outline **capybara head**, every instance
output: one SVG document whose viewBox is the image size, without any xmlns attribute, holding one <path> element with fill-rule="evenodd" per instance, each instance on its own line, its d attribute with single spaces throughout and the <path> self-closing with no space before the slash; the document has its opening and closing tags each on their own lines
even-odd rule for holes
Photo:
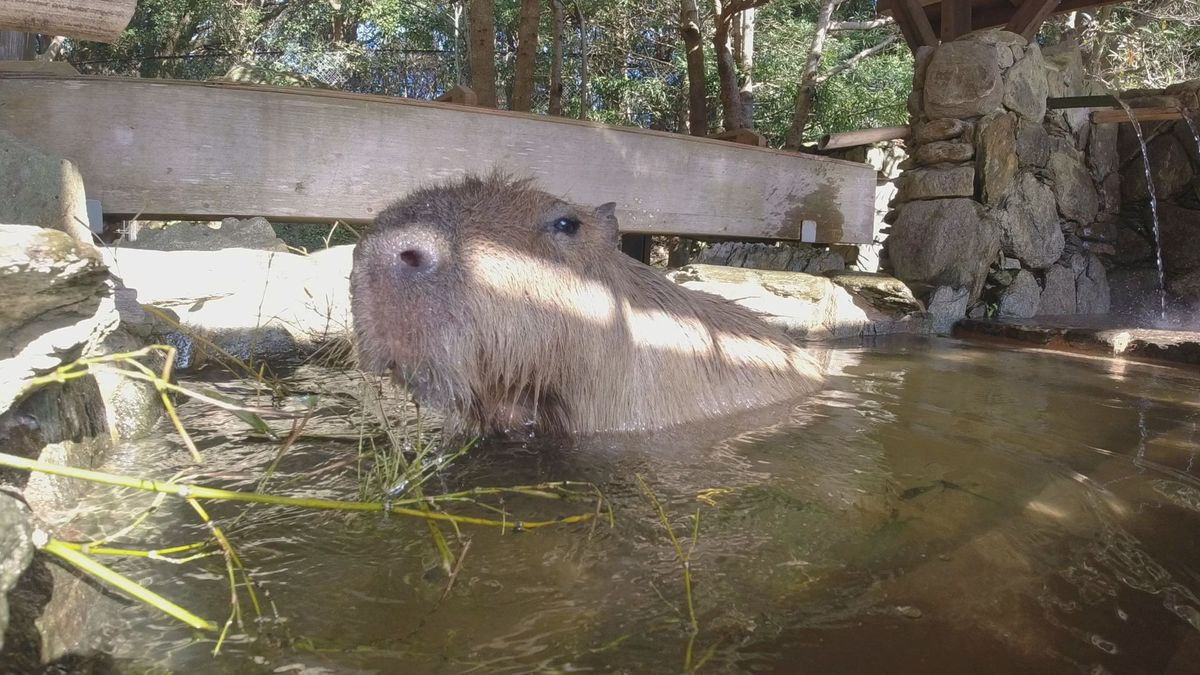
<svg viewBox="0 0 1200 675">
<path fill-rule="evenodd" d="M 747 310 L 711 295 L 685 289 L 619 251 L 615 204 L 581 208 L 537 189 L 531 182 L 495 174 L 486 178 L 472 177 L 415 192 L 384 210 L 355 250 L 351 286 L 355 331 L 361 366 L 370 371 L 389 372 L 420 401 L 441 409 L 450 428 L 488 433 L 530 429 L 550 433 L 654 429 L 755 407 L 808 393 L 820 382 L 820 368 L 805 352 Z"/>
</svg>

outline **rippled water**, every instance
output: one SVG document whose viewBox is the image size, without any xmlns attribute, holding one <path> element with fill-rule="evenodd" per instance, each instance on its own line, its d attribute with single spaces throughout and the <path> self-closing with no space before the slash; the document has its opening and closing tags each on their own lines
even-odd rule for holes
<svg viewBox="0 0 1200 675">
<path fill-rule="evenodd" d="M 449 593 L 426 525 L 406 518 L 210 503 L 273 608 L 270 619 L 234 636 L 214 659 L 211 640 L 144 607 L 127 605 L 115 625 L 117 665 L 131 673 L 155 666 L 182 672 L 434 673 L 555 672 L 681 672 L 689 639 L 681 573 L 674 549 L 634 476 L 643 476 L 688 548 L 692 513 L 701 513 L 691 569 L 698 626 L 693 659 L 707 658 L 700 672 L 921 673 L 1200 673 L 1200 381 L 1193 373 L 1169 368 L 999 349 L 948 341 L 907 338 L 832 353 L 838 371 L 822 393 L 792 410 L 780 409 L 667 434 L 597 438 L 563 443 L 485 443 L 434 481 L 428 491 L 558 480 L 592 481 L 612 504 L 613 523 L 570 525 L 512 534 L 477 527 L 443 528 L 455 548 L 471 542 Z M 249 440 L 224 414 L 184 405 L 208 459 L 206 484 L 251 490 L 278 446 Z M 355 445 L 343 442 L 302 441 L 283 459 L 271 491 L 354 499 L 357 491 Z M 180 567 L 132 560 L 119 568 L 211 619 L 224 620 L 229 594 L 220 557 Z M 203 537 L 189 508 L 168 502 L 151 520 L 146 537 L 163 544 Z M 121 470 L 164 477 L 186 464 L 183 450 L 166 434 L 148 443 L 162 465 L 152 469 L 117 465 Z M 589 510 L 590 505 L 510 498 L 505 507 L 529 521 Z M 339 415 L 354 413 L 354 385 L 327 399 Z M 340 374 L 309 371 L 311 389 L 337 389 Z M 347 421 L 330 414 L 312 428 L 347 428 Z"/>
</svg>

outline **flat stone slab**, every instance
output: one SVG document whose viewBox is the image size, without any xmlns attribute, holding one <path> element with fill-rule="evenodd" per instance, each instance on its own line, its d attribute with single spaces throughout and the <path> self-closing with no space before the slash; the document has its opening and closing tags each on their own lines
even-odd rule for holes
<svg viewBox="0 0 1200 675">
<path fill-rule="evenodd" d="M 1114 357 L 1200 366 L 1200 330 L 1173 330 L 1140 328 L 1128 325 L 1122 319 L 1105 316 L 1063 316 L 1059 317 L 1038 317 L 1034 319 L 964 319 L 955 324 L 953 332 L 954 337 L 999 340 L 1026 344 L 1048 350 L 1095 354 Z"/>
</svg>

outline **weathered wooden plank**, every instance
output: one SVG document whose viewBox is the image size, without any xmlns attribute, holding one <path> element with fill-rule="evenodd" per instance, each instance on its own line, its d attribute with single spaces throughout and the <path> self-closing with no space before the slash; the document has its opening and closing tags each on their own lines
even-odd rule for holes
<svg viewBox="0 0 1200 675">
<path fill-rule="evenodd" d="M 0 61 L 11 62 L 33 59 L 36 54 L 35 35 L 17 31 L 0 31 Z"/>
<path fill-rule="evenodd" d="M 228 84 L 86 77 L 49 77 L 0 73 L 0 127 L 40 148 L 77 161 L 92 195 L 112 214 L 205 217 L 262 215 L 272 219 L 367 221 L 390 202 L 415 187 L 445 177 L 500 168 L 537 178 L 546 189 L 583 205 L 617 201 L 623 232 L 800 239 L 805 220 L 816 222 L 816 241 L 858 243 L 870 241 L 875 172 L 862 164 L 686 136 L 526 114 L 331 91 Z"/>
<path fill-rule="evenodd" d="M 938 42 L 937 35 L 924 11 L 917 0 L 898 0 L 899 12 L 903 12 L 907 21 L 915 32 L 917 40 L 917 46 L 936 46 Z"/>
<path fill-rule="evenodd" d="M 1132 108 L 1134 116 L 1138 122 L 1180 120 L 1183 115 L 1179 108 L 1157 107 L 1155 108 Z M 1091 113 L 1090 118 L 1093 124 L 1127 123 L 1131 121 L 1127 112 L 1123 108 L 1113 110 L 1099 110 Z"/>
<path fill-rule="evenodd" d="M 114 42 L 132 18 L 136 5 L 136 0 L 75 0 L 71 2 L 40 0 L 0 0 L 0 29 L 23 31 L 105 42 Z"/>
</svg>

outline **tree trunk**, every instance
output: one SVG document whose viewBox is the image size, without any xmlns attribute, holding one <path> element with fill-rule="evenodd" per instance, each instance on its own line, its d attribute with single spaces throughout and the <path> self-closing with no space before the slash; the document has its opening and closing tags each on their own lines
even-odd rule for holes
<svg viewBox="0 0 1200 675">
<path fill-rule="evenodd" d="M 754 95 L 753 90 L 753 62 L 755 43 L 755 29 L 756 9 L 752 7 L 740 13 L 734 41 L 736 59 L 740 76 L 740 95 L 743 119 L 748 122 L 747 128 L 753 128 Z"/>
<path fill-rule="evenodd" d="M 492 0 L 470 0 L 467 8 L 470 39 L 469 50 L 470 86 L 477 96 L 479 107 L 497 108 L 494 11 Z"/>
<path fill-rule="evenodd" d="M 810 117 L 816 86 L 816 80 L 832 14 L 840 0 L 823 0 L 815 27 L 815 33 L 798 88 L 796 98 L 792 122 L 784 148 L 796 150 L 801 147 L 804 131 Z"/>
<path fill-rule="evenodd" d="M 707 136 L 708 129 L 704 58 L 698 10 L 695 0 L 681 0 L 680 30 L 685 44 L 689 93 L 688 102 L 689 107 L 688 126 L 690 134 L 696 136 Z"/>
<path fill-rule="evenodd" d="M 580 101 L 579 120 L 587 120 L 590 104 L 588 62 L 588 56 L 587 23 L 580 4 L 577 0 L 575 7 L 579 25 L 580 37 L 580 80 L 579 95 Z"/>
<path fill-rule="evenodd" d="M 730 131 L 742 128 L 750 128 L 749 120 L 743 119 L 740 92 L 737 79 L 737 71 L 731 44 L 731 35 L 737 15 L 732 13 L 728 3 L 723 9 L 721 0 L 714 0 L 714 13 L 715 27 L 713 41 L 719 81 L 719 90 L 725 131 Z"/>
<path fill-rule="evenodd" d="M 462 56 L 461 52 L 462 48 L 461 28 L 463 9 L 462 0 L 459 0 L 453 3 L 452 11 L 453 31 L 454 46 L 453 50 L 454 56 L 454 77 L 455 85 L 463 84 L 462 73 Z"/>
<path fill-rule="evenodd" d="M 512 110 L 527 112 L 531 110 L 532 96 L 534 84 L 534 71 L 540 13 L 540 0 L 522 0 L 521 4 L 517 54 L 513 87 Z"/>
<path fill-rule="evenodd" d="M 562 116 L 562 106 L 561 102 L 563 90 L 562 76 L 563 54 L 563 9 L 562 0 L 550 0 L 552 15 L 551 71 L 549 89 L 549 102 L 548 111 L 549 115 Z"/>
</svg>

